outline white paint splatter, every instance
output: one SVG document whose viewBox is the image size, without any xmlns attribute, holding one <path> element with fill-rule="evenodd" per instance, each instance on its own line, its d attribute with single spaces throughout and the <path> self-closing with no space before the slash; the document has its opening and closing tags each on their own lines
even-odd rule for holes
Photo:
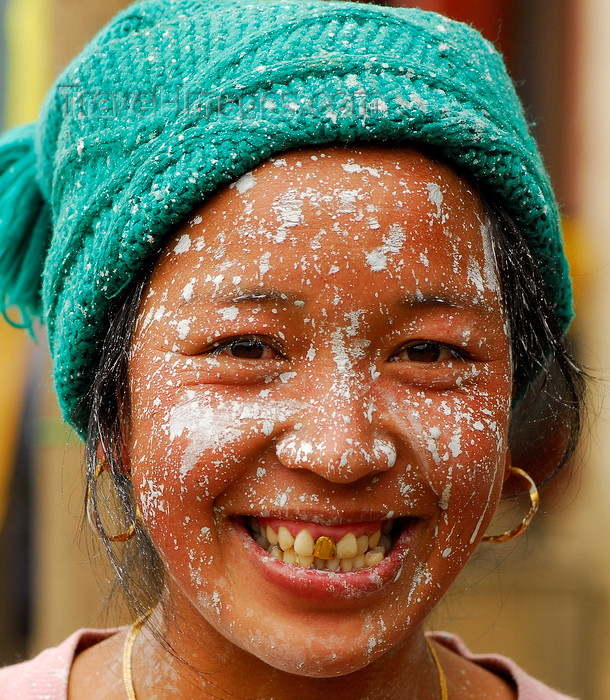
<svg viewBox="0 0 610 700">
<path fill-rule="evenodd" d="M 221 316 L 223 320 L 230 321 L 234 320 L 238 317 L 239 310 L 237 306 L 232 306 L 216 311 Z"/>
<path fill-rule="evenodd" d="M 387 462 L 387 468 L 390 469 L 395 465 L 397 456 L 395 447 L 390 440 L 375 439 L 373 445 L 373 455 L 378 459 L 381 455 L 385 455 Z M 387 518 L 391 518 L 392 516 L 388 514 Z"/>
<path fill-rule="evenodd" d="M 386 269 L 388 256 L 399 253 L 405 241 L 405 234 L 403 228 L 398 224 L 392 224 L 389 233 L 383 240 L 383 245 L 366 254 L 366 261 L 372 271 L 380 271 Z"/>
<path fill-rule="evenodd" d="M 236 181 L 230 184 L 229 188 L 236 188 L 239 194 L 243 194 L 253 188 L 256 184 L 256 178 L 252 172 L 248 172 L 242 176 Z"/>
<path fill-rule="evenodd" d="M 195 279 L 193 279 L 187 283 L 183 289 L 182 294 L 183 299 L 187 302 L 191 301 L 193 297 L 194 289 L 194 285 Z"/>
<path fill-rule="evenodd" d="M 190 319 L 184 319 L 179 321 L 177 325 L 177 331 L 180 339 L 185 340 L 188 336 L 190 332 Z"/>
<path fill-rule="evenodd" d="M 429 194 L 429 200 L 437 208 L 436 218 L 439 219 L 441 218 L 441 209 L 443 201 L 443 196 L 442 192 L 438 183 L 430 182 L 426 184 Z"/>
<path fill-rule="evenodd" d="M 174 249 L 174 253 L 179 254 L 186 252 L 190 249 L 191 245 L 191 240 L 189 234 L 183 234 L 178 241 Z"/>
<path fill-rule="evenodd" d="M 302 220 L 302 210 L 304 202 L 302 194 L 293 188 L 289 188 L 283 193 L 275 198 L 271 206 L 280 224 L 273 239 L 277 243 L 281 243 L 286 239 L 289 229 L 296 227 Z"/>
</svg>

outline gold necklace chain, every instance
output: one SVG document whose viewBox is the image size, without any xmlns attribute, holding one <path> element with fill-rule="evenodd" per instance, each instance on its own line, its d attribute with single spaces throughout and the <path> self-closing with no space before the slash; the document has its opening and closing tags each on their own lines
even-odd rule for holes
<svg viewBox="0 0 610 700">
<path fill-rule="evenodd" d="M 125 640 L 123 649 L 122 670 L 123 680 L 126 693 L 128 700 L 136 700 L 135 688 L 133 683 L 132 664 L 132 653 L 135 640 L 144 622 L 150 614 L 149 611 L 136 620 L 131 627 Z"/>
<path fill-rule="evenodd" d="M 441 700 L 448 700 L 448 691 L 446 677 L 435 649 L 428 637 L 424 637 L 437 670 L 439 683 Z"/>
<path fill-rule="evenodd" d="M 135 640 L 144 622 L 150 613 L 147 613 L 137 619 L 131 627 L 125 640 L 123 651 L 123 661 L 122 666 L 124 686 L 128 700 L 137 700 L 133 682 L 132 663 L 132 653 Z M 440 700 L 448 700 L 448 692 L 446 678 L 437 654 L 430 640 L 425 636 L 425 640 L 437 670 L 440 690 Z"/>
</svg>

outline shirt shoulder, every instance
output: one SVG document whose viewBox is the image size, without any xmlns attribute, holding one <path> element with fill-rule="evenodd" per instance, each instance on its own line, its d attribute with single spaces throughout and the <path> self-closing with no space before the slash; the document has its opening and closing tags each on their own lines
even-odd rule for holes
<svg viewBox="0 0 610 700">
<path fill-rule="evenodd" d="M 58 646 L 45 650 L 30 660 L 0 669 L 0 700 L 13 700 L 18 697 L 22 700 L 65 700 L 67 696 L 69 674 L 75 656 L 85 649 L 117 633 L 117 629 L 104 630 L 90 629 L 81 629 L 74 633 Z"/>
<path fill-rule="evenodd" d="M 578 700 L 552 689 L 530 676 L 509 658 L 494 654 L 473 654 L 459 638 L 454 635 L 442 632 L 430 633 L 430 637 L 462 657 L 479 665 L 484 668 L 513 682 L 517 690 L 518 700 Z"/>
</svg>

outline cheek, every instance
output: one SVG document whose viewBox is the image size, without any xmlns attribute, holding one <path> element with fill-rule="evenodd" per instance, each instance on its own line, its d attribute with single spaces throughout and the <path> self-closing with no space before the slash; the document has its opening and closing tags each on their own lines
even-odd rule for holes
<svg viewBox="0 0 610 700">
<path fill-rule="evenodd" d="M 498 491 L 497 484 L 504 472 L 510 404 L 508 392 L 492 394 L 478 392 L 459 396 L 432 395 L 422 391 L 411 393 L 393 406 L 392 419 L 402 434 L 403 448 L 406 452 L 406 470 L 417 468 L 421 477 L 438 499 L 439 507 L 446 512 L 453 503 L 458 507 L 467 502 L 478 502 L 483 510 L 488 507 L 491 495 Z"/>
<path fill-rule="evenodd" d="M 141 481 L 143 513 L 153 521 L 156 511 L 165 512 L 192 507 L 202 507 L 214 500 L 222 490 L 236 478 L 242 460 L 252 444 L 252 439 L 258 431 L 253 422 L 232 417 L 230 409 L 220 404 L 213 407 L 208 403 L 195 399 L 171 407 L 149 412 L 134 421 L 132 433 L 132 470 Z"/>
<path fill-rule="evenodd" d="M 471 405 L 466 409 L 463 402 L 455 401 L 450 415 L 454 414 L 457 419 L 444 430 L 435 431 L 437 448 L 436 455 L 440 462 L 436 469 L 435 487 L 440 495 L 439 506 L 444 511 L 440 519 L 438 528 L 439 546 L 443 558 L 450 558 L 455 566 L 460 566 L 470 556 L 472 549 L 486 528 L 497 506 L 501 492 L 506 463 L 509 402 L 502 404 L 496 402 Z M 490 405 L 495 405 L 495 410 L 491 410 Z M 450 410 L 447 404 L 445 411 Z"/>
<path fill-rule="evenodd" d="M 142 513 L 152 529 L 162 521 L 178 522 L 192 512 L 212 518 L 214 502 L 230 485 L 239 480 L 245 488 L 257 478 L 260 461 L 274 448 L 270 437 L 304 407 L 301 403 L 291 399 L 275 400 L 271 397 L 230 397 L 212 388 L 185 389 L 177 386 L 172 393 L 166 392 L 162 401 L 145 403 L 132 414 L 131 458 L 134 481 L 139 481 Z"/>
</svg>

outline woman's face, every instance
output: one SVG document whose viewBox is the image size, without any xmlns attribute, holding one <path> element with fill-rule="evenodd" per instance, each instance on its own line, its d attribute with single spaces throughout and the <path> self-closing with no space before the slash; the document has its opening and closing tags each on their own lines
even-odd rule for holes
<svg viewBox="0 0 610 700">
<path fill-rule="evenodd" d="M 497 505 L 505 472 L 511 385 L 510 349 L 498 275 L 479 196 L 452 171 L 409 148 L 369 147 L 295 151 L 260 166 L 209 200 L 177 231 L 154 270 L 142 302 L 130 359 L 131 403 L 130 459 L 135 488 L 149 533 L 166 564 L 168 590 L 176 600 L 187 601 L 193 624 L 208 628 L 276 668 L 311 676 L 339 675 L 361 668 L 414 633 L 471 555 Z M 386 552 L 356 560 L 350 548 L 354 544 L 374 555 L 376 532 L 392 526 Z M 319 543 L 313 567 L 304 553 L 300 564 L 284 563 L 312 546 L 305 530 Z M 268 525 L 282 537 L 276 551 L 255 536 Z M 300 540 L 292 548 L 286 532 Z"/>
</svg>

